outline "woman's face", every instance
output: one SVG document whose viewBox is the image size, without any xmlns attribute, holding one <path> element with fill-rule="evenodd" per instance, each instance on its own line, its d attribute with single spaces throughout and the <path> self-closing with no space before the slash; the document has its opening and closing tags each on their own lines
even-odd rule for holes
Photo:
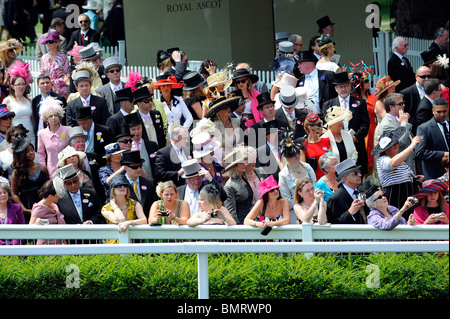
<svg viewBox="0 0 450 319">
<path fill-rule="evenodd" d="M 114 188 L 114 195 L 115 197 L 122 196 L 126 196 L 127 194 L 127 187 L 124 185 L 120 185 Z"/>
<path fill-rule="evenodd" d="M 312 202 L 314 199 L 314 185 L 311 183 L 307 183 L 307 184 L 303 186 L 301 190 L 299 191 L 299 195 L 301 195 L 306 202 Z"/>
<path fill-rule="evenodd" d="M 319 123 L 313 123 L 316 125 L 309 125 L 308 128 L 308 134 L 312 136 L 318 136 L 322 135 L 323 129 L 323 125 L 322 121 L 317 122 Z"/>
<path fill-rule="evenodd" d="M 199 207 L 201 211 L 206 212 L 212 211 L 212 207 L 202 198 L 203 197 L 199 195 L 199 202 L 198 200 Z"/>
<path fill-rule="evenodd" d="M 12 48 L 8 50 L 7 55 L 9 59 L 13 60 L 17 57 L 15 49 Z"/>
<path fill-rule="evenodd" d="M 175 201 L 176 197 L 176 191 L 171 187 L 169 187 L 164 190 L 161 195 L 164 202 L 168 204 L 172 204 Z"/>
<path fill-rule="evenodd" d="M 25 80 L 21 77 L 18 77 L 13 84 L 13 87 L 16 97 L 20 97 L 23 96 L 26 88 L 26 84 Z"/>
<path fill-rule="evenodd" d="M 11 117 L 5 117 L 0 119 L 0 126 L 4 128 L 6 128 L 5 132 L 11 125 L 12 119 Z"/>
<path fill-rule="evenodd" d="M 327 167 L 327 172 L 331 174 L 335 174 L 336 171 L 335 168 L 338 163 L 338 160 L 333 158 L 333 159 L 330 160 L 330 165 L 328 169 Z"/>
<path fill-rule="evenodd" d="M 169 85 L 161 85 L 159 88 L 162 94 L 170 94 L 171 90 L 171 86 Z"/>
<path fill-rule="evenodd" d="M 222 119 L 229 119 L 231 116 L 231 110 L 230 108 L 226 108 L 226 109 L 221 110 L 217 112 L 218 117 Z"/>
<path fill-rule="evenodd" d="M 238 163 L 236 166 L 236 170 L 238 174 L 241 174 L 245 172 L 245 163 Z"/>
<path fill-rule="evenodd" d="M 59 43 L 60 42 L 54 41 L 48 41 L 47 40 L 46 45 L 49 51 L 53 51 L 58 49 Z"/>
<path fill-rule="evenodd" d="M 73 165 L 76 170 L 78 169 L 78 163 L 79 159 L 77 155 L 75 155 L 68 157 L 66 160 L 66 165 L 73 164 Z"/>
<path fill-rule="evenodd" d="M 429 194 L 426 196 L 427 200 L 428 203 L 433 202 L 437 202 L 437 201 L 439 197 L 439 192 L 436 192 Z"/>
<path fill-rule="evenodd" d="M 382 191 L 378 191 L 375 195 L 375 198 L 379 198 L 375 201 L 375 208 L 380 209 L 384 208 L 388 206 L 388 201 L 386 197 L 384 195 Z"/>
<path fill-rule="evenodd" d="M 345 122 L 341 121 L 339 122 L 338 122 L 334 124 L 332 124 L 329 128 L 332 133 L 337 134 L 342 131 L 344 127 L 344 123 Z"/>
<path fill-rule="evenodd" d="M 51 126 L 56 126 L 60 124 L 60 118 L 58 114 L 57 113 L 53 113 L 49 115 L 46 120 L 47 124 Z"/>
<path fill-rule="evenodd" d="M 300 154 L 298 154 L 295 156 L 290 158 L 286 158 L 288 164 L 292 165 L 291 166 L 296 164 L 300 162 Z"/>
<path fill-rule="evenodd" d="M 27 149 L 26 152 L 26 159 L 29 161 L 34 161 L 35 159 L 35 153 L 34 148 L 32 144 L 30 144 Z"/>
<path fill-rule="evenodd" d="M 111 156 L 111 162 L 118 163 L 120 163 L 122 158 L 122 154 L 118 153 L 120 154 L 115 154 Z"/>
<path fill-rule="evenodd" d="M 279 190 L 280 189 L 276 188 L 269 191 L 269 199 L 278 199 L 279 195 L 280 195 Z"/>
<path fill-rule="evenodd" d="M 399 146 L 398 142 L 396 143 L 388 149 L 386 150 L 386 154 L 390 157 L 392 158 L 393 157 L 398 154 Z"/>
<path fill-rule="evenodd" d="M 8 201 L 9 197 L 9 195 L 7 191 L 1 187 L 0 188 L 0 203 L 4 204 L 5 203 Z"/>
</svg>

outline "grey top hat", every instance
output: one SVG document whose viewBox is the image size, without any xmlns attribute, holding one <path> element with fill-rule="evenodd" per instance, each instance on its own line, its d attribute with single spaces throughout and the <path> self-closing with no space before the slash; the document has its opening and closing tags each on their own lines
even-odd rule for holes
<svg viewBox="0 0 450 319">
<path fill-rule="evenodd" d="M 200 169 L 201 169 L 197 159 L 192 159 L 183 162 L 182 167 L 184 170 L 184 175 L 180 176 L 183 178 L 189 178 L 194 177 L 199 175 L 199 173 Z"/>
<path fill-rule="evenodd" d="M 89 72 L 86 70 L 80 70 L 75 73 L 74 80 L 75 85 L 77 85 L 78 82 L 82 80 L 86 80 L 92 83 Z"/>
<path fill-rule="evenodd" d="M 97 54 L 97 53 L 92 45 L 89 45 L 87 46 L 79 51 L 79 52 L 81 55 L 82 60 L 90 59 L 95 57 Z"/>
<path fill-rule="evenodd" d="M 280 89 L 280 101 L 282 105 L 288 108 L 294 107 L 298 104 L 298 100 L 296 91 L 294 87 L 288 86 L 286 86 Z"/>
<path fill-rule="evenodd" d="M 68 133 L 69 136 L 68 143 L 70 145 L 72 140 L 77 137 L 84 137 L 86 141 L 88 138 L 88 137 L 84 132 L 82 128 L 83 127 L 77 126 L 71 128 Z"/>
<path fill-rule="evenodd" d="M 63 181 L 67 181 L 79 176 L 79 175 L 81 172 L 81 170 L 76 171 L 73 165 L 74 164 L 69 164 L 59 168 L 58 172 L 59 176 L 62 180 Z"/>
<path fill-rule="evenodd" d="M 283 41 L 279 43 L 279 52 L 284 53 L 293 53 L 293 43 L 289 41 Z"/>
<path fill-rule="evenodd" d="M 118 67 L 122 68 L 122 66 L 119 62 L 119 61 L 117 57 L 109 57 L 103 61 L 103 65 L 106 72 L 110 67 L 116 66 L 120 66 Z"/>
<path fill-rule="evenodd" d="M 337 176 L 337 180 L 339 181 L 344 177 L 350 173 L 354 171 L 359 169 L 361 166 L 355 164 L 355 161 L 352 159 L 346 159 L 338 164 L 335 168 Z"/>
</svg>

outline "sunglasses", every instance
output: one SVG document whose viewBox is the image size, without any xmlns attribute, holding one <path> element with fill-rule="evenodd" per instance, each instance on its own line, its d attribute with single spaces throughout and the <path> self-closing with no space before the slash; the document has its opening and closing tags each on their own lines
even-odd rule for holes
<svg viewBox="0 0 450 319">
<path fill-rule="evenodd" d="M 145 99 L 140 102 L 147 103 L 153 102 L 152 101 L 152 99 Z M 153 95 L 152 96 L 153 98 Z"/>
<path fill-rule="evenodd" d="M 77 179 L 79 178 L 75 179 L 71 181 L 66 181 L 65 180 L 64 185 L 69 186 L 70 186 L 74 185 L 79 184 L 79 179 Z"/>
<path fill-rule="evenodd" d="M 126 144 L 131 143 L 132 143 L 133 140 L 130 138 L 131 139 L 127 139 L 119 140 L 118 142 Z"/>
<path fill-rule="evenodd" d="M 130 169 L 135 170 L 143 167 L 143 166 L 141 163 L 140 165 L 136 165 L 128 166 Z"/>
<path fill-rule="evenodd" d="M 375 198 L 375 202 L 376 201 L 383 198 L 383 197 L 386 195 L 383 194 L 379 195 L 379 196 Z"/>
<path fill-rule="evenodd" d="M 90 23 L 90 21 L 88 20 L 82 20 L 78 22 L 82 24 L 85 23 Z"/>
<path fill-rule="evenodd" d="M 399 102 L 401 103 L 397 103 L 394 105 L 403 106 L 405 105 L 405 102 Z"/>
<path fill-rule="evenodd" d="M 107 72 L 109 73 L 118 73 L 122 70 L 118 69 L 112 69 Z"/>
<path fill-rule="evenodd" d="M 432 76 L 430 75 L 416 75 L 420 78 L 423 79 L 429 78 Z"/>
<path fill-rule="evenodd" d="M 248 80 L 246 79 L 242 80 L 236 80 L 235 83 L 237 84 L 241 84 L 246 82 Z"/>
<path fill-rule="evenodd" d="M 44 43 L 48 44 L 52 44 L 56 42 L 57 41 L 51 40 L 49 40 Z"/>
</svg>

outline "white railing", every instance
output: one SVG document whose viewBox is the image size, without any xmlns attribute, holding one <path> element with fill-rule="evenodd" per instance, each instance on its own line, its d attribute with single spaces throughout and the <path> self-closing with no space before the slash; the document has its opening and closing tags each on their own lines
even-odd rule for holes
<svg viewBox="0 0 450 319">
<path fill-rule="evenodd" d="M 117 225 L 67 225 L 63 226 L 55 225 L 42 226 L 24 225 L 0 225 L 0 238 L 15 239 L 100 239 L 120 239 L 120 244 L 54 245 L 39 245 L 5 246 L 0 247 L 0 256 L 59 255 L 135 254 L 198 254 L 198 299 L 209 299 L 209 284 L 208 255 L 222 253 L 329 253 L 346 252 L 351 253 L 372 252 L 449 252 L 449 225 L 417 226 L 400 226 L 389 232 L 379 230 L 367 225 L 347 225 L 313 226 L 309 224 L 276 227 L 266 236 L 262 236 L 259 229 L 248 226 L 200 226 L 193 228 L 186 226 L 153 226 L 143 225 L 130 227 L 126 232 L 119 234 Z M 176 241 L 171 243 L 129 244 L 135 239 L 144 240 L 167 240 Z M 265 242 L 213 242 L 217 240 L 262 240 Z M 342 242 L 318 241 L 314 240 L 351 240 Z M 201 240 L 193 243 L 192 240 Z"/>
</svg>

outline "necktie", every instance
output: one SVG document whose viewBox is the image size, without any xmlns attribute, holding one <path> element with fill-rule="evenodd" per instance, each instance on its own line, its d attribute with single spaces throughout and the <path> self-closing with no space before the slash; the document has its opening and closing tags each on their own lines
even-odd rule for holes
<svg viewBox="0 0 450 319">
<path fill-rule="evenodd" d="M 346 100 L 347 99 L 343 99 L 342 101 L 342 105 L 341 106 L 342 110 L 346 110 L 347 109 Z"/>
<path fill-rule="evenodd" d="M 139 192 L 137 186 L 137 181 L 133 182 L 133 189 L 135 193 L 139 200 L 139 197 L 140 199 Z"/>
<path fill-rule="evenodd" d="M 84 99 L 83 100 L 83 105 L 85 106 L 89 106 L 89 104 L 88 100 Z"/>
<path fill-rule="evenodd" d="M 78 193 L 72 196 L 73 200 L 73 201 L 78 213 L 80 217 L 81 221 L 83 221 L 81 199 L 79 194 Z"/>
<path fill-rule="evenodd" d="M 85 34 L 83 33 L 81 33 L 81 42 L 82 44 L 85 40 Z"/>
</svg>

